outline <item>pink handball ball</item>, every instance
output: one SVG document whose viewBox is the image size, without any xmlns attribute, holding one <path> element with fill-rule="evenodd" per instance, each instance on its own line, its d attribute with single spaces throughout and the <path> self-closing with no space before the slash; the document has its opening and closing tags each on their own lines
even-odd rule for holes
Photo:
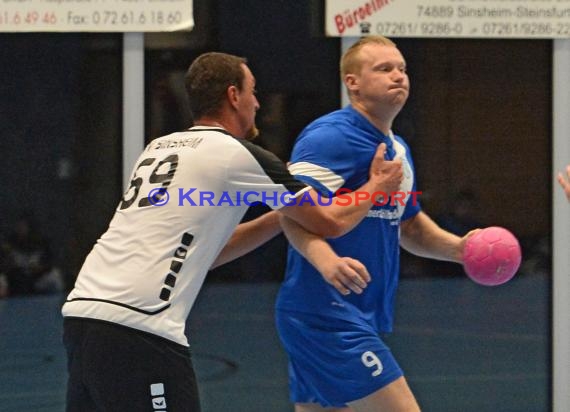
<svg viewBox="0 0 570 412">
<path fill-rule="evenodd" d="M 515 236 L 511 232 L 504 228 L 500 227 L 489 227 L 479 231 L 468 239 L 465 245 L 463 256 L 463 266 L 466 273 L 470 279 L 479 284 L 486 286 L 496 286 L 507 282 L 513 278 L 519 267 L 521 262 L 521 251 L 519 243 Z"/>
</svg>

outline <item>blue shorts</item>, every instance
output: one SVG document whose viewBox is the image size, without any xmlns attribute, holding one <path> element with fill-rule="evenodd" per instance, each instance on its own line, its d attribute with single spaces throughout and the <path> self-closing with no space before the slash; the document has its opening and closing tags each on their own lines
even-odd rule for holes
<svg viewBox="0 0 570 412">
<path fill-rule="evenodd" d="M 360 324 L 340 319 L 310 314 L 276 310 L 276 324 L 279 335 L 289 358 L 289 383 L 291 400 L 296 403 L 318 403 L 324 407 L 343 407 L 349 402 L 364 398 L 401 377 L 403 373 L 390 350 L 370 325 L 364 322 Z"/>
</svg>

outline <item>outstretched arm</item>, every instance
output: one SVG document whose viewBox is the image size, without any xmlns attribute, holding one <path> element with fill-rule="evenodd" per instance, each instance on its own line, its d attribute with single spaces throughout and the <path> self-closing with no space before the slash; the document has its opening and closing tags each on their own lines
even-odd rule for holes
<svg viewBox="0 0 570 412">
<path fill-rule="evenodd" d="M 462 255 L 466 240 L 479 229 L 471 231 L 462 238 L 446 231 L 440 227 L 426 214 L 420 211 L 417 215 L 401 223 L 401 234 L 400 245 L 407 251 L 418 256 L 439 260 L 462 263 Z"/>
<path fill-rule="evenodd" d="M 219 254 L 210 269 L 217 267 L 240 257 L 250 252 L 270 240 L 281 232 L 278 215 L 276 211 L 270 211 L 255 219 L 238 225 L 231 237 Z"/>
<path fill-rule="evenodd" d="M 564 190 L 569 202 L 570 202 L 570 166 L 569 164 L 566 168 L 567 177 L 566 179 L 562 173 L 558 173 L 557 179 L 563 189 Z"/>
<path fill-rule="evenodd" d="M 391 161 L 385 160 L 384 156 L 387 146 L 382 142 L 377 148 L 369 170 L 369 180 L 355 191 L 333 198 L 330 205 L 321 205 L 316 190 L 309 191 L 313 202 L 298 202 L 303 204 L 283 207 L 280 212 L 314 233 L 326 237 L 339 237 L 349 232 L 365 217 L 379 193 L 392 193 L 398 191 L 403 178 L 402 162 L 400 159 Z"/>
<path fill-rule="evenodd" d="M 397 190 L 403 177 L 402 164 L 401 160 L 393 161 L 384 160 L 386 145 L 380 144 L 370 167 L 370 179 L 355 192 L 343 195 L 342 199 L 334 197 L 330 205 L 322 205 L 315 190 L 309 191 L 312 201 L 293 206 L 284 206 L 280 211 L 313 232 L 325 237 L 336 237 L 348 232 L 364 218 L 373 203 L 373 193 L 380 191 L 389 193 Z M 212 265 L 212 269 L 244 255 L 260 246 L 281 232 L 277 213 L 272 211 L 254 220 L 238 225 L 231 237 Z"/>
</svg>

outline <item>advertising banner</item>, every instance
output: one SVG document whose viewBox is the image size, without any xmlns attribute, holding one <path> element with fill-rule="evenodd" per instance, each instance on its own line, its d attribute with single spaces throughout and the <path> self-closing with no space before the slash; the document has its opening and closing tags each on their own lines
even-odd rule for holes
<svg viewBox="0 0 570 412">
<path fill-rule="evenodd" d="M 192 0 L 0 0 L 0 32 L 149 32 L 191 30 L 194 25 L 193 16 Z"/>
<path fill-rule="evenodd" d="M 356 37 L 368 34 L 376 34 L 391 37 L 439 37 L 462 38 L 570 38 L 570 0 L 326 0 L 325 25 L 326 35 L 333 37 Z"/>
</svg>

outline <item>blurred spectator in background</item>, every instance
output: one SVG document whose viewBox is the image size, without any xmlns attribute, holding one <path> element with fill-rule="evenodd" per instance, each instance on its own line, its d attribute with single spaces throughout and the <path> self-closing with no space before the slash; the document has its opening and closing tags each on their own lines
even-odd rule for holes
<svg viewBox="0 0 570 412">
<path fill-rule="evenodd" d="M 258 121 L 260 133 L 255 143 L 270 151 L 279 157 L 283 162 L 288 162 L 291 150 L 291 146 L 295 137 L 289 131 L 287 120 L 287 96 L 283 93 L 271 93 L 261 100 L 265 102 L 258 115 Z"/>
<path fill-rule="evenodd" d="M 178 63 L 174 60 L 176 58 L 170 53 L 166 52 L 159 56 L 159 64 L 151 69 L 152 77 L 149 93 L 148 108 L 150 114 L 149 119 L 149 124 L 150 130 L 147 134 L 151 140 L 160 136 L 175 132 L 181 131 L 188 128 L 192 121 L 188 97 L 185 92 L 184 77 L 187 67 L 178 67 Z"/>
<path fill-rule="evenodd" d="M 12 296 L 29 294 L 50 293 L 63 291 L 63 278 L 60 270 L 53 265 L 51 252 L 47 241 L 39 232 L 33 218 L 30 214 L 23 214 L 17 218 L 11 231 L 6 238 L 2 239 L 0 246 L 0 257 L 2 261 L 0 269 L 4 276 L 0 280 L 0 294 Z"/>
<path fill-rule="evenodd" d="M 7 261 L 5 252 L 3 247 L 3 243 L 0 243 L 0 299 L 7 297 L 9 292 L 8 288 L 7 271 Z"/>
<path fill-rule="evenodd" d="M 438 216 L 435 221 L 444 229 L 459 236 L 462 236 L 474 229 L 483 227 L 478 217 L 479 207 L 478 198 L 474 192 L 469 189 L 461 189 L 449 202 L 451 210 L 448 214 Z"/>
<path fill-rule="evenodd" d="M 520 274 L 539 276 L 552 276 L 552 262 L 551 239 L 547 236 L 542 236 L 540 237 L 536 237 L 521 239 L 521 244 L 523 259 L 521 266 L 519 270 Z"/>
</svg>

